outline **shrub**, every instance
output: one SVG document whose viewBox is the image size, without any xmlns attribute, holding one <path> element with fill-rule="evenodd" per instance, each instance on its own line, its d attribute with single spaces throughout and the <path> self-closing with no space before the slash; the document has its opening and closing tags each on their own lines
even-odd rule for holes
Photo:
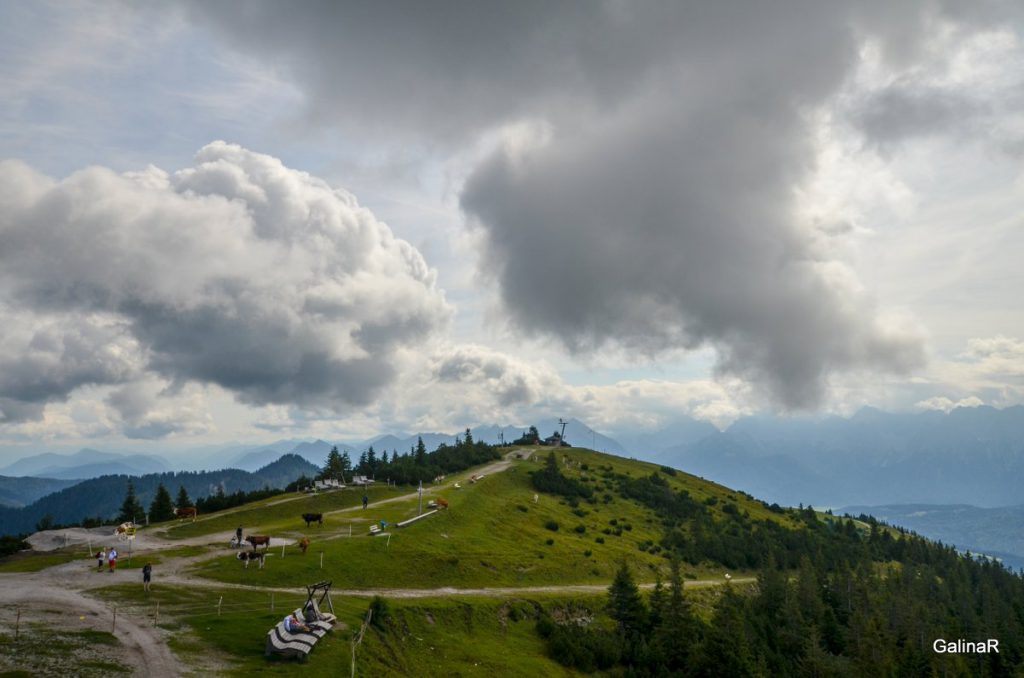
<svg viewBox="0 0 1024 678">
<path fill-rule="evenodd" d="M 515 507 L 520 511 L 525 513 L 529 510 L 527 506 L 520 504 Z"/>
<path fill-rule="evenodd" d="M 586 532 L 586 528 L 584 525 L 580 524 L 580 525 L 575 526 L 574 531 L 579 534 L 583 534 Z"/>
<path fill-rule="evenodd" d="M 592 556 L 592 551 L 588 549 L 583 552 L 584 557 L 588 558 Z"/>
<path fill-rule="evenodd" d="M 677 473 L 676 469 L 671 467 L 662 465 L 660 468 L 661 471 L 666 474 L 674 477 Z"/>
<path fill-rule="evenodd" d="M 552 538 L 548 538 L 545 543 L 546 543 L 546 545 L 550 546 L 554 544 L 554 539 Z"/>
<path fill-rule="evenodd" d="M 371 624 L 379 630 L 384 631 L 386 627 L 387 622 L 390 617 L 390 609 L 387 600 L 379 596 L 374 596 L 369 607 L 372 612 L 371 620 Z"/>
<path fill-rule="evenodd" d="M 558 531 L 560 525 L 555 521 L 549 520 L 545 522 L 544 527 L 549 530 L 554 531 Z"/>
</svg>

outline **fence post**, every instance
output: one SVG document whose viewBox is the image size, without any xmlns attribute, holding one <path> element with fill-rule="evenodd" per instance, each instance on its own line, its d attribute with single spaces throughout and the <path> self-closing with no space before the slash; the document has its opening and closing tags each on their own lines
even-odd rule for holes
<svg viewBox="0 0 1024 678">
<path fill-rule="evenodd" d="M 113 613 L 112 628 L 111 633 L 114 633 L 116 628 L 116 604 L 113 608 Z"/>
<path fill-rule="evenodd" d="M 274 592 L 271 592 L 270 604 L 270 608 L 271 612 L 273 612 L 275 608 Z"/>
<path fill-rule="evenodd" d="M 353 537 L 352 536 L 352 525 L 350 522 L 349 529 L 349 538 Z"/>
<path fill-rule="evenodd" d="M 221 614 L 221 607 L 223 599 L 223 596 L 220 596 L 217 607 L 217 610 L 218 618 Z"/>
<path fill-rule="evenodd" d="M 16 606 L 16 617 L 15 640 L 18 640 L 20 633 L 20 606 Z"/>
<path fill-rule="evenodd" d="M 155 614 L 154 623 L 158 623 L 159 615 L 159 608 L 160 604 L 159 599 L 156 603 L 156 609 Z"/>
<path fill-rule="evenodd" d="M 320 569 L 323 569 L 323 559 L 324 553 L 325 552 L 321 551 L 320 556 Z"/>
<path fill-rule="evenodd" d="M 286 557 L 285 556 L 285 545 L 283 542 L 282 547 L 282 558 Z"/>
</svg>

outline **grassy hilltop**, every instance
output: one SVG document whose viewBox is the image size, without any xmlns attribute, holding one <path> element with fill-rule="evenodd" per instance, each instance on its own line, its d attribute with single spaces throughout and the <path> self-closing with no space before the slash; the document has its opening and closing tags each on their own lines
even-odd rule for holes
<svg viewBox="0 0 1024 678">
<path fill-rule="evenodd" d="M 808 508 L 786 509 L 674 469 L 576 448 L 528 448 L 503 449 L 501 458 L 424 486 L 422 502 L 444 498 L 450 507 L 401 529 L 394 524 L 418 515 L 419 498 L 413 486 L 353 488 L 310 495 L 292 492 L 201 517 L 196 521 L 153 525 L 143 532 L 169 548 L 156 552 L 155 592 L 145 596 L 137 584 L 108 586 L 94 593 L 137 623 L 157 624 L 184 665 L 197 667 L 192 675 L 337 675 L 351 670 L 351 639 L 372 607 L 376 616 L 356 654 L 356 672 L 361 676 L 536 675 L 623 675 L 628 664 L 647 676 L 679 671 L 692 675 L 758 675 L 836 675 L 1001 674 L 1024 661 L 1022 620 L 1013 610 L 1024 609 L 1022 579 L 994 565 L 964 559 L 951 550 L 874 522 L 834 517 Z M 263 658 L 263 635 L 284 613 L 305 601 L 303 585 L 322 580 L 333 581 L 335 610 L 346 627 L 320 642 L 305 665 Z M 969 637 L 987 633 L 1004 640 L 1002 656 L 977 663 L 959 656 L 934 654 L 923 639 Z M 246 533 L 274 536 L 265 569 L 243 568 L 226 542 L 240 524 Z M 66 562 L 70 553 L 12 562 L 8 571 L 28 571 Z M 304 524 L 302 513 L 324 513 L 324 526 Z M 304 535 L 312 542 L 304 556 L 296 544 Z M 384 535 L 370 536 L 369 526 L 385 523 Z M 679 564 L 679 577 L 671 582 L 671 557 Z"/>
</svg>

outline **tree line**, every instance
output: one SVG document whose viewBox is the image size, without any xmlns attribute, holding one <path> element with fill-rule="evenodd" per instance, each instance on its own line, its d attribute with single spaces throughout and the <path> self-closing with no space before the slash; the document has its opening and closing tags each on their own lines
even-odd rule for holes
<svg viewBox="0 0 1024 678">
<path fill-rule="evenodd" d="M 400 485 L 413 485 L 422 482 L 431 482 L 438 476 L 456 472 L 499 459 L 500 455 L 494 446 L 474 439 L 470 429 L 466 429 L 463 436 L 457 437 L 453 446 L 442 442 L 433 452 L 428 452 L 422 438 L 418 436 L 417 443 L 405 454 L 393 450 L 390 456 L 386 450 L 379 455 L 372 446 L 361 453 L 357 462 L 353 464 L 348 452 L 340 452 L 336 446 L 331 449 L 320 472 L 316 476 L 315 480 L 334 479 L 344 482 L 350 481 L 355 474 L 381 481 L 388 481 Z"/>
<path fill-rule="evenodd" d="M 682 491 L 673 491 L 665 479 L 656 474 L 644 478 L 614 477 L 622 494 L 655 510 L 665 526 L 660 551 L 669 561 L 669 587 L 660 584 L 644 598 L 624 563 L 612 583 L 605 612 L 612 625 L 591 624 L 585 628 L 557 624 L 543 616 L 536 626 L 554 660 L 583 671 L 622 670 L 632 676 L 708 676 L 1017 675 L 1024 667 L 1024 578 L 995 562 L 962 555 L 954 549 L 887 526 L 868 516 L 861 516 L 862 529 L 849 517 L 821 516 L 810 507 L 782 510 L 794 524 L 790 528 L 772 520 L 755 520 L 729 501 L 717 512 Z M 747 596 L 737 585 L 727 585 L 708 615 L 695 615 L 683 591 L 679 568 L 688 563 L 759 570 L 757 584 Z M 934 652 L 933 643 L 936 639 L 999 640 L 999 654 L 957 655 Z"/>
</svg>

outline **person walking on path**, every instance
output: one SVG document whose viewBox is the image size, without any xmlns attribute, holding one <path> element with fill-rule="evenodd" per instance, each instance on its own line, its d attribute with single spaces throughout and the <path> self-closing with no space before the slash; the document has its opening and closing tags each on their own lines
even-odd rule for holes
<svg viewBox="0 0 1024 678">
<path fill-rule="evenodd" d="M 142 569 L 144 590 L 146 593 L 150 592 L 151 581 L 152 567 L 151 563 L 147 562 Z"/>
<path fill-rule="evenodd" d="M 243 538 L 243 530 L 242 526 L 238 526 L 235 533 L 235 543 L 238 548 L 241 548 L 243 541 L 242 536 Z"/>
<path fill-rule="evenodd" d="M 104 564 L 106 560 L 106 551 L 104 547 L 101 547 L 100 551 L 98 551 L 96 555 L 97 561 L 97 571 L 102 571 Z"/>
<path fill-rule="evenodd" d="M 362 498 L 363 509 L 366 509 L 368 505 L 368 495 L 364 494 Z"/>
<path fill-rule="evenodd" d="M 116 568 L 117 560 L 117 552 L 115 548 L 111 548 L 108 554 L 108 563 L 110 572 L 114 572 Z"/>
</svg>

